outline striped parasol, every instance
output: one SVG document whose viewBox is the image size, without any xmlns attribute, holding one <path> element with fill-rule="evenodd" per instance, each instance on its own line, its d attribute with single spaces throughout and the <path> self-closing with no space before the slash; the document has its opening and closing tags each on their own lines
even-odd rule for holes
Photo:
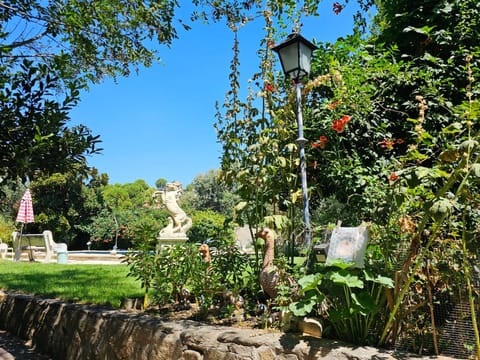
<svg viewBox="0 0 480 360">
<path fill-rule="evenodd" d="M 29 189 L 27 189 L 22 197 L 19 209 L 17 216 L 16 221 L 24 224 L 29 223 L 33 223 L 34 221 L 34 217 L 32 199 L 31 194 Z"/>
<path fill-rule="evenodd" d="M 22 228 L 21 226 L 19 241 L 18 245 L 20 248 L 24 228 L 24 224 L 30 223 L 34 223 L 34 217 L 32 199 L 31 194 L 29 189 L 27 189 L 22 197 L 20 204 L 19 210 L 17 216 L 16 221 L 22 223 Z M 30 261 L 34 261 L 33 253 L 31 243 L 29 238 L 30 252 Z"/>
</svg>

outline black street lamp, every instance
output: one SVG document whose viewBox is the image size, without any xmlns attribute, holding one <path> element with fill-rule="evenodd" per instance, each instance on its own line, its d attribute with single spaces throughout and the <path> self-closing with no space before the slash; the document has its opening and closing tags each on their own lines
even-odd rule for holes
<svg viewBox="0 0 480 360">
<path fill-rule="evenodd" d="M 297 113 L 298 137 L 296 141 L 299 147 L 301 179 L 303 204 L 305 231 L 305 242 L 308 250 L 311 244 L 311 230 L 307 184 L 305 154 L 305 145 L 307 142 L 303 135 L 303 118 L 301 104 L 301 97 L 302 79 L 309 75 L 311 67 L 311 58 L 313 52 L 317 47 L 297 33 L 292 33 L 287 39 L 272 49 L 279 54 L 279 56 L 284 74 L 294 80 L 296 91 Z"/>
</svg>

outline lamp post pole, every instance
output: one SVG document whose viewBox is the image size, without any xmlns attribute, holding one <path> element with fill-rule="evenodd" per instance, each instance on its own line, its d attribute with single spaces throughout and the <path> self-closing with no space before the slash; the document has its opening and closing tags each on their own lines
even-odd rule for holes
<svg viewBox="0 0 480 360">
<path fill-rule="evenodd" d="M 298 137 L 296 141 L 299 149 L 301 180 L 303 208 L 305 231 L 305 244 L 308 250 L 311 244 L 311 228 L 310 221 L 309 204 L 308 195 L 307 178 L 306 171 L 305 148 L 305 144 L 307 143 L 307 139 L 304 137 L 303 130 L 303 118 L 301 102 L 301 93 L 302 85 L 301 81 L 295 81 L 296 96 L 297 108 L 297 113 Z"/>
<path fill-rule="evenodd" d="M 307 182 L 305 152 L 305 146 L 307 142 L 303 134 L 303 119 L 301 99 L 302 78 L 308 76 L 311 66 L 311 58 L 313 51 L 318 48 L 313 44 L 304 38 L 298 33 L 292 33 L 287 39 L 274 48 L 273 51 L 277 52 L 280 58 L 282 68 L 286 76 L 294 80 L 296 93 L 298 136 L 296 142 L 299 148 L 302 193 L 305 233 L 305 244 L 308 250 L 311 245 L 311 231 L 309 207 Z"/>
</svg>

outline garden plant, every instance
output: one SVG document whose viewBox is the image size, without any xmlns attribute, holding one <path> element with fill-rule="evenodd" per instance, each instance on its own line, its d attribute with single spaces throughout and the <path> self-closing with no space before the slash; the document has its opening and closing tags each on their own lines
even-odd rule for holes
<svg viewBox="0 0 480 360">
<path fill-rule="evenodd" d="M 370 24 L 359 18 L 354 33 L 333 43 L 317 43 L 320 49 L 314 53 L 311 78 L 303 85 L 305 136 L 312 141 L 307 149 L 308 179 L 314 225 L 320 230 L 340 220 L 346 226 L 357 226 L 363 221 L 370 222 L 370 241 L 367 253 L 369 278 L 393 279 L 393 284 L 383 284 L 375 323 L 368 320 L 369 312 L 358 307 L 354 309 L 370 328 L 361 338 L 381 346 L 407 346 L 412 351 L 442 353 L 442 336 L 447 336 L 445 319 L 438 317 L 438 305 L 446 299 L 457 303 L 468 302 L 475 349 L 480 350 L 476 316 L 478 304 L 474 261 L 478 257 L 479 205 L 479 142 L 478 32 L 475 19 L 480 10 L 474 1 L 425 1 L 421 5 L 399 1 L 375 2 L 377 13 Z M 259 224 L 267 216 L 283 214 L 288 219 L 290 232 L 285 234 L 293 249 L 302 245 L 297 240 L 301 232 L 297 146 L 295 142 L 295 98 L 292 85 L 273 69 L 272 45 L 282 39 L 285 22 L 279 20 L 274 5 L 263 13 L 265 34 L 259 54 L 262 66 L 251 85 L 250 97 L 241 101 L 238 74 L 239 45 L 235 44 L 232 65 L 232 89 L 216 124 L 223 149 L 222 170 L 226 181 L 236 183 L 243 202 L 238 215 L 250 224 Z M 318 272 L 301 281 L 306 298 L 292 303 L 298 313 L 319 312 L 314 304 L 333 296 L 332 290 L 324 280 L 325 273 Z M 338 338 L 351 338 L 353 326 L 345 326 L 335 310 L 326 317 Z M 284 17 L 295 21 L 316 8 L 305 7 L 283 9 Z M 357 283 L 348 283 L 345 299 L 352 298 Z M 344 4 L 336 3 L 334 11 L 341 12 Z M 370 26 L 370 35 L 363 34 L 364 26 Z M 261 97 L 261 103 L 255 100 L 254 93 Z M 467 344 L 464 350 L 468 353 L 472 344 Z M 241 27 L 232 27 L 235 33 Z"/>
<path fill-rule="evenodd" d="M 340 221 L 344 227 L 368 223 L 369 241 L 363 269 L 338 260 L 328 265 L 310 262 L 314 249 L 305 247 L 296 124 L 296 99 L 293 85 L 279 70 L 273 48 L 292 31 L 302 31 L 302 20 L 319 14 L 323 1 L 288 2 L 271 0 L 237 2 L 219 1 L 212 4 L 196 1 L 191 20 L 226 21 L 233 37 L 230 82 L 223 104 L 217 104 L 216 132 L 222 148 L 220 171 L 197 179 L 185 195 L 185 207 L 195 220 L 190 243 L 158 249 L 155 237 L 167 215 L 149 202 L 153 189 L 143 182 L 109 186 L 107 177 L 86 166 L 86 155 L 98 153 L 98 139 L 85 127 L 67 128 L 68 111 L 79 102 L 79 92 L 90 81 L 99 81 L 104 75 L 127 74 L 130 69 L 127 63 L 148 65 L 155 57 L 140 41 L 157 37 L 160 43 L 170 44 L 177 35 L 171 23 L 177 2 L 162 2 L 163 17 L 151 18 L 142 1 L 134 15 L 117 24 L 120 32 L 106 32 L 113 46 L 93 46 L 96 32 L 81 38 L 53 20 L 41 40 L 59 35 L 70 41 L 70 51 L 34 62 L 9 55 L 21 54 L 21 43 L 7 44 L 8 31 L 0 35 L 6 46 L 1 46 L 0 83 L 2 138 L 0 145 L 0 184 L 2 211 L 1 234 L 10 230 L 18 195 L 27 183 L 38 196 L 34 205 L 40 209 L 38 226 L 50 226 L 59 240 L 78 247 L 93 239 L 95 246 L 109 248 L 120 239 L 130 250 L 126 258 L 130 280 L 139 282 L 144 291 L 145 307 L 196 304 L 204 320 L 213 314 L 227 318 L 242 307 L 244 318 L 262 308 L 262 326 L 285 326 L 286 315 L 317 317 L 324 323 L 324 336 L 383 347 L 402 348 L 422 354 L 446 354 L 455 342 L 463 345 L 452 355 L 480 357 L 480 336 L 477 322 L 479 295 L 480 171 L 479 146 L 480 6 L 477 0 L 427 0 L 420 2 L 397 0 L 359 0 L 353 33 L 332 43 L 317 41 L 309 77 L 302 80 L 302 105 L 305 129 L 308 188 L 315 242 L 328 241 L 328 231 Z M 258 286 L 264 247 L 254 234 L 266 225 L 277 231 L 275 263 L 285 281 L 281 282 L 277 298 L 269 299 Z M 242 28 L 252 21 L 262 22 L 263 35 L 258 50 L 259 71 L 253 74 L 244 89 L 240 70 Z M 50 11 L 37 13 L 40 3 L 32 0 L 20 14 L 38 13 L 44 25 L 60 16 L 66 23 L 90 20 L 90 8 L 63 14 L 52 2 Z M 240 224 L 249 226 L 253 248 L 250 256 L 233 247 L 232 228 Z M 457 342 L 452 324 L 460 320 L 472 330 L 472 337 Z M 354 1 L 330 3 L 328 9 L 339 17 Z M 208 263 L 199 253 L 200 242 L 212 247 L 212 260 Z M 67 59 L 78 59 L 84 66 L 76 79 Z M 88 62 L 101 53 L 111 56 L 111 61 Z M 105 30 L 113 27 L 107 16 L 96 25 Z M 63 102 L 52 94 L 56 88 L 64 88 Z M 136 21 L 146 21 L 150 26 L 130 29 Z M 10 12 L 1 10 L 0 17 L 6 21 L 12 18 Z M 45 161 L 52 154 L 58 155 L 57 162 Z M 468 310 L 453 318 L 465 305 Z M 101 5 L 92 11 L 106 10 Z"/>
</svg>

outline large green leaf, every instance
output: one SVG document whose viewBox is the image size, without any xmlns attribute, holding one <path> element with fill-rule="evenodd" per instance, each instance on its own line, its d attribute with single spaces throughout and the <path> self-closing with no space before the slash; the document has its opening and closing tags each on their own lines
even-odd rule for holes
<svg viewBox="0 0 480 360">
<path fill-rule="evenodd" d="M 341 284 L 352 288 L 361 288 L 365 287 L 363 282 L 358 276 L 350 274 L 348 271 L 344 270 L 340 270 L 340 271 L 333 272 L 333 271 L 328 273 L 326 277 L 333 282 L 337 284 Z"/>
<path fill-rule="evenodd" d="M 346 262 L 342 259 L 335 259 L 331 261 L 329 261 L 328 265 L 342 269 L 347 269 L 352 267 L 356 264 L 353 262 Z"/>
<path fill-rule="evenodd" d="M 393 288 L 394 287 L 394 283 L 392 279 L 378 274 L 375 276 L 371 273 L 365 270 L 364 269 L 365 280 L 380 284 L 384 286 L 389 288 Z"/>
<path fill-rule="evenodd" d="M 325 297 L 322 295 L 317 293 L 317 294 L 312 293 L 309 295 L 302 299 L 298 302 L 291 303 L 289 306 L 289 310 L 296 316 L 302 317 L 312 313 L 316 304 L 317 304 L 324 300 Z"/>
<path fill-rule="evenodd" d="M 310 290 L 313 290 L 317 288 L 321 281 L 322 277 L 323 276 L 319 273 L 315 274 L 310 274 L 303 277 L 298 280 L 298 282 L 301 287 L 301 291 L 304 293 Z"/>
<path fill-rule="evenodd" d="M 358 311 L 363 315 L 368 315 L 368 314 L 376 312 L 378 308 L 374 300 L 369 293 L 368 293 L 364 291 L 357 294 L 352 292 L 351 296 L 354 305 L 356 305 Z"/>
</svg>

